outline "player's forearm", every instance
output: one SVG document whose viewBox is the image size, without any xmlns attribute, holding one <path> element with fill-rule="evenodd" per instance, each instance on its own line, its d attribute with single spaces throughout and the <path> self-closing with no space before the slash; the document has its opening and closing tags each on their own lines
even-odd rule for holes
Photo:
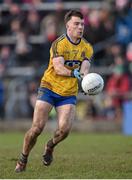
<svg viewBox="0 0 132 180">
<path fill-rule="evenodd" d="M 63 76 L 71 76 L 71 70 L 67 69 L 66 67 L 62 65 L 58 65 L 58 66 L 55 70 L 56 74 Z"/>
<path fill-rule="evenodd" d="M 80 69 L 80 73 L 84 75 L 84 76 L 88 74 L 90 69 L 90 63 L 87 61 L 83 61 Z"/>
<path fill-rule="evenodd" d="M 57 74 L 63 76 L 71 76 L 71 70 L 70 70 L 64 66 L 64 58 L 62 57 L 57 57 L 53 59 L 53 63 L 54 69 L 56 73 Z"/>
</svg>

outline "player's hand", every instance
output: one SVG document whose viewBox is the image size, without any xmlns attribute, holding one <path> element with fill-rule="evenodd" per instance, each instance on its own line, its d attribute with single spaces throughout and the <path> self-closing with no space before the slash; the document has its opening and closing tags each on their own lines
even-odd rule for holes
<svg viewBox="0 0 132 180">
<path fill-rule="evenodd" d="M 87 93 L 82 90 L 84 89 L 81 89 L 80 92 L 84 95 L 89 95 Z"/>
<path fill-rule="evenodd" d="M 87 93 L 83 91 L 84 96 L 85 95 L 89 95 Z"/>
<path fill-rule="evenodd" d="M 72 69 L 71 76 L 72 77 L 74 77 L 80 80 L 82 80 L 81 74 L 80 73 L 78 69 L 74 69 L 73 71 Z"/>
</svg>

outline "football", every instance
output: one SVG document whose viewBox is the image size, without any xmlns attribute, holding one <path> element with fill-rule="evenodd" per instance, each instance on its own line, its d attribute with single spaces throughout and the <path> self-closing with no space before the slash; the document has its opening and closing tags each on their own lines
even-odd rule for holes
<svg viewBox="0 0 132 180">
<path fill-rule="evenodd" d="M 102 77 L 100 77 L 102 76 L 96 73 L 90 73 L 85 76 L 84 77 L 81 83 L 82 88 L 85 93 L 89 95 L 96 95 L 100 93 L 103 89 L 104 85 L 104 81 Z"/>
</svg>

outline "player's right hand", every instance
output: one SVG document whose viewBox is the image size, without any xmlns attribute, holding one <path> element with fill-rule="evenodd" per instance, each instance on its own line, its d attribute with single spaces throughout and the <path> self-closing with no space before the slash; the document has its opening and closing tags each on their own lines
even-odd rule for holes
<svg viewBox="0 0 132 180">
<path fill-rule="evenodd" d="M 74 77 L 80 80 L 82 79 L 81 75 L 78 69 L 74 69 L 73 71 L 72 69 L 71 76 L 72 77 Z"/>
</svg>

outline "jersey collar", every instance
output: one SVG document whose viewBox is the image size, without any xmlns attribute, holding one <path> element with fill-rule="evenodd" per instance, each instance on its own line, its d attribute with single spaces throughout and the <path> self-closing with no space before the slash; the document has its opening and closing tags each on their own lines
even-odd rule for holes
<svg viewBox="0 0 132 180">
<path fill-rule="evenodd" d="M 74 43 L 66 33 L 67 40 L 68 39 L 70 42 L 71 43 L 75 45 L 78 45 L 81 41 L 81 37 L 77 43 Z"/>
</svg>

